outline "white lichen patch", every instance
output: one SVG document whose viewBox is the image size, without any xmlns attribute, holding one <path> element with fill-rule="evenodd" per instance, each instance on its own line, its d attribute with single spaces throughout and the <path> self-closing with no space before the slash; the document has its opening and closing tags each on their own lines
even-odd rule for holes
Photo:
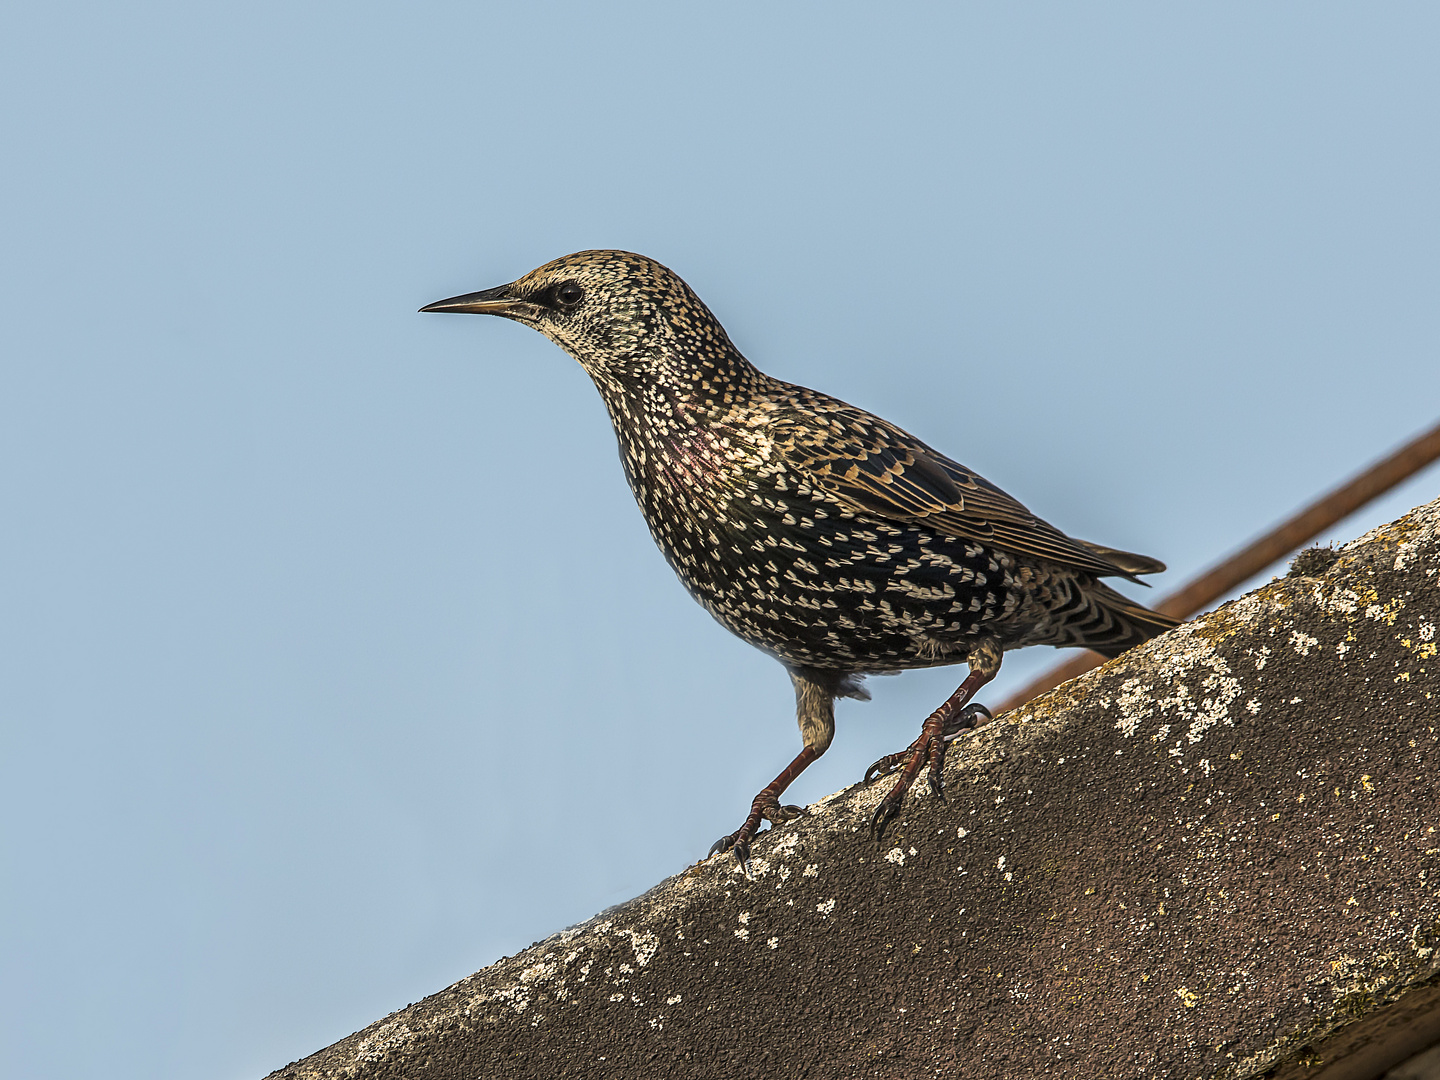
<svg viewBox="0 0 1440 1080">
<path fill-rule="evenodd" d="M 1404 597 L 1394 597 L 1384 603 L 1376 601 L 1368 603 L 1363 612 L 1366 618 L 1383 622 L 1388 626 L 1394 626 L 1401 610 L 1407 605 Z"/>
<path fill-rule="evenodd" d="M 629 937 L 634 953 L 636 962 L 639 967 L 645 967 L 655 955 L 660 943 L 657 934 L 633 930 L 623 930 L 618 932 Z"/>
<path fill-rule="evenodd" d="M 836 899 L 833 898 L 816 905 L 816 910 L 824 917 L 828 917 L 834 910 L 836 906 Z"/>
<path fill-rule="evenodd" d="M 1165 637 L 1162 663 L 1157 665 L 1171 680 L 1168 694 L 1161 686 L 1139 677 L 1126 680 L 1115 702 L 1121 715 L 1114 726 L 1126 737 L 1133 735 L 1146 720 L 1161 719 L 1151 740 L 1163 744 L 1176 724 L 1185 724 L 1185 741 L 1191 745 L 1199 742 L 1210 728 L 1222 723 L 1233 726 L 1229 707 L 1241 693 L 1241 684 L 1211 643 L 1191 626 L 1183 626 Z M 1263 666 L 1261 657 L 1256 666 Z"/>
<path fill-rule="evenodd" d="M 886 861 L 894 864 L 903 866 L 906 857 L 902 849 L 897 846 L 886 852 L 884 857 Z"/>
<path fill-rule="evenodd" d="M 795 850 L 800 838 L 798 833 L 790 832 L 783 836 L 771 846 L 771 856 L 777 859 L 784 859 L 793 857 Z"/>
<path fill-rule="evenodd" d="M 1359 610 L 1361 595 L 1351 588 L 1326 588 L 1317 584 L 1312 596 L 1322 610 L 1346 616 L 1352 615 Z"/>
<path fill-rule="evenodd" d="M 1293 649 L 1301 656 L 1308 656 L 1312 648 L 1318 645 L 1318 639 L 1299 630 L 1291 630 L 1290 639 Z"/>
<path fill-rule="evenodd" d="M 519 976 L 521 982 L 527 983 L 553 975 L 557 969 L 557 965 L 547 958 L 522 969 Z"/>
<path fill-rule="evenodd" d="M 361 1040 L 356 1049 L 356 1060 L 365 1063 L 381 1059 L 392 1052 L 414 1041 L 416 1034 L 402 1018 L 383 1022 L 373 1034 Z"/>
<path fill-rule="evenodd" d="M 1117 700 L 1121 716 L 1114 726 L 1127 738 L 1134 735 L 1142 719 L 1142 711 L 1149 701 L 1152 688 L 1144 683 L 1143 679 L 1136 677 L 1126 680 L 1122 685 Z"/>
</svg>

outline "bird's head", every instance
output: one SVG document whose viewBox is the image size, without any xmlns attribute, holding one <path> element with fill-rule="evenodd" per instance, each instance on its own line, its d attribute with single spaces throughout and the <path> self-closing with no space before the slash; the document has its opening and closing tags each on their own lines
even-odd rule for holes
<svg viewBox="0 0 1440 1080">
<path fill-rule="evenodd" d="M 653 259 L 625 251 L 593 250 L 568 255 L 541 266 L 509 284 L 442 300 L 419 309 L 424 312 L 482 313 L 498 315 L 535 328 L 573 355 L 597 381 L 659 375 L 658 366 L 673 366 L 678 362 L 713 367 L 720 362 L 728 364 L 739 358 L 720 324 L 680 277 Z"/>
</svg>

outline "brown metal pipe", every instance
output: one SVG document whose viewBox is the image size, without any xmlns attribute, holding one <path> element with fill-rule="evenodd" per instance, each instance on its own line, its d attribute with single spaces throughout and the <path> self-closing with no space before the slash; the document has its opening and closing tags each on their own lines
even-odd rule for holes
<svg viewBox="0 0 1440 1080">
<path fill-rule="evenodd" d="M 1154 605 L 1157 610 L 1181 619 L 1190 617 L 1341 520 L 1440 458 L 1440 425 L 1437 425 L 1304 509 Z M 1032 681 L 1005 701 L 995 713 L 1005 712 L 1105 662 L 1099 654 L 1085 651 Z"/>
</svg>

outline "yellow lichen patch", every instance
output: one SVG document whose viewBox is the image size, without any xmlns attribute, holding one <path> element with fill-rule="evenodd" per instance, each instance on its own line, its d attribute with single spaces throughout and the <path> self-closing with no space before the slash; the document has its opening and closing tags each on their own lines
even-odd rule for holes
<svg viewBox="0 0 1440 1080">
<path fill-rule="evenodd" d="M 1379 527 L 1351 542 L 1347 547 L 1356 547 L 1363 544 L 1377 543 L 1387 547 L 1399 546 L 1410 540 L 1411 534 L 1425 529 L 1425 523 L 1419 519 L 1423 516 L 1412 511 L 1398 520 Z"/>
<path fill-rule="evenodd" d="M 1186 629 L 1216 648 L 1228 639 L 1253 630 L 1251 624 L 1257 612 L 1273 605 L 1283 607 L 1289 605 L 1290 599 L 1289 591 L 1284 582 L 1275 582 L 1237 600 L 1229 602 L 1212 612 L 1187 625 Z"/>
<path fill-rule="evenodd" d="M 1415 641 L 1410 638 L 1400 640 L 1401 647 L 1413 652 L 1420 659 L 1427 659 L 1434 658 L 1440 650 L 1434 641 Z"/>
<path fill-rule="evenodd" d="M 1367 608 L 1366 613 L 1367 617 L 1385 621 L 1387 626 L 1393 626 L 1401 609 L 1405 607 L 1406 602 L 1403 598 L 1395 597 L 1382 606 L 1377 604 L 1374 610 Z"/>
</svg>

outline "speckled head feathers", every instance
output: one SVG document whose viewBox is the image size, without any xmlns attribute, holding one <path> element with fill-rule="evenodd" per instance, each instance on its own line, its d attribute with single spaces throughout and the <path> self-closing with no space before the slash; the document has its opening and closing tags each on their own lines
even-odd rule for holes
<svg viewBox="0 0 1440 1080">
<path fill-rule="evenodd" d="M 713 314 L 677 274 L 646 256 L 618 250 L 588 250 L 564 256 L 543 265 L 507 285 L 438 302 L 421 310 L 495 314 L 535 328 L 573 355 L 601 385 L 617 377 L 653 375 L 658 364 L 673 368 L 676 362 L 704 358 L 743 362 Z"/>
</svg>

